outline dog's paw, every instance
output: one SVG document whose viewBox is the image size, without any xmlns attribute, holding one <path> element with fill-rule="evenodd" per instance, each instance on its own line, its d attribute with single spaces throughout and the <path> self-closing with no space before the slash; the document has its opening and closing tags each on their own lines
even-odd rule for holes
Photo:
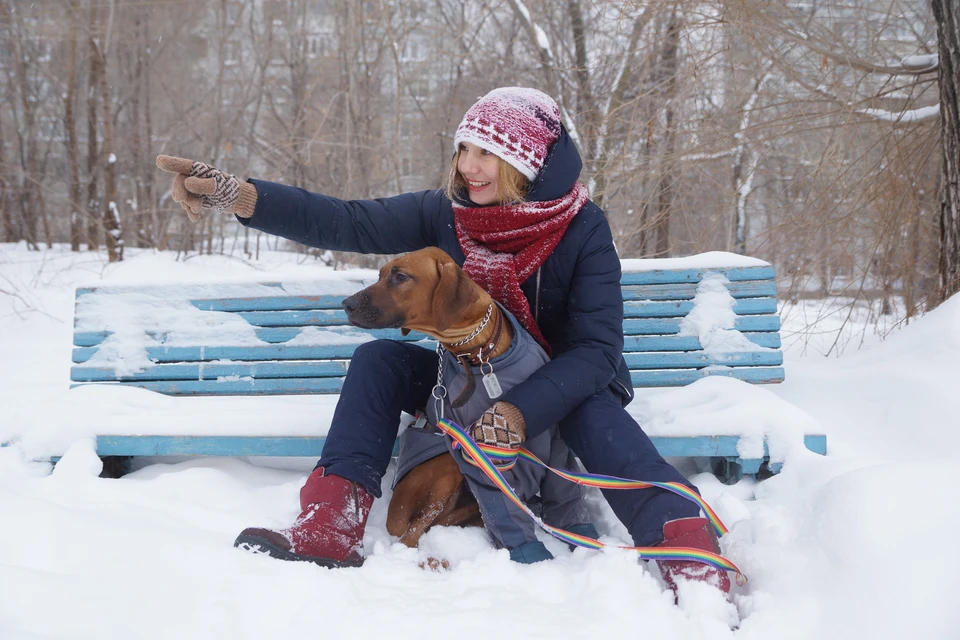
<svg viewBox="0 0 960 640">
<path fill-rule="evenodd" d="M 425 561 L 419 563 L 419 567 L 424 570 L 438 571 L 450 569 L 450 563 L 445 559 L 441 559 L 439 560 L 433 557 L 428 557 Z"/>
</svg>

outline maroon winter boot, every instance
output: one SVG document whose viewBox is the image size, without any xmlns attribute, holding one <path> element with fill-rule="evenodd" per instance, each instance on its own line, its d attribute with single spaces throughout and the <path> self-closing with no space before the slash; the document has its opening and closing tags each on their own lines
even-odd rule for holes
<svg viewBox="0 0 960 640">
<path fill-rule="evenodd" d="M 705 517 L 674 519 L 664 524 L 664 540 L 658 547 L 685 547 L 720 554 L 718 542 L 711 525 Z M 696 561 L 663 560 L 658 562 L 659 568 L 665 581 L 676 596 L 677 592 L 677 580 L 694 580 L 712 584 L 725 593 L 729 592 L 731 584 L 725 571 Z"/>
<path fill-rule="evenodd" d="M 265 553 L 277 559 L 312 562 L 325 567 L 356 567 L 363 564 L 361 552 L 364 529 L 374 498 L 364 487 L 338 476 L 325 474 L 321 466 L 310 474 L 300 493 L 301 513 L 291 528 L 278 531 L 260 528 L 246 528 L 236 540 L 233 546 L 257 553 Z"/>
</svg>

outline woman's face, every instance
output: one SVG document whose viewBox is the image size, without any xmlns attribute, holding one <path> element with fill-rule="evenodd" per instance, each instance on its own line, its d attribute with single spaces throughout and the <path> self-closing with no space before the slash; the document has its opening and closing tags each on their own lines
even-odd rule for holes
<svg viewBox="0 0 960 640">
<path fill-rule="evenodd" d="M 498 189 L 497 178 L 500 160 L 497 156 L 477 146 L 465 142 L 460 144 L 459 156 L 457 162 L 457 169 L 466 182 L 469 197 L 472 202 L 479 205 L 489 205 L 498 202 Z"/>
</svg>

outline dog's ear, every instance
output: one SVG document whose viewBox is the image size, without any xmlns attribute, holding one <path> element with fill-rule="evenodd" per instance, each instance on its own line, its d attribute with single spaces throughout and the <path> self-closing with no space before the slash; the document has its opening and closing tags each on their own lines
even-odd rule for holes
<svg viewBox="0 0 960 640">
<path fill-rule="evenodd" d="M 473 302 L 478 299 L 478 293 L 475 285 L 458 265 L 452 261 L 437 261 L 438 283 L 434 292 L 432 304 L 433 320 L 436 329 L 441 332 L 445 331 L 461 318 Z"/>
</svg>

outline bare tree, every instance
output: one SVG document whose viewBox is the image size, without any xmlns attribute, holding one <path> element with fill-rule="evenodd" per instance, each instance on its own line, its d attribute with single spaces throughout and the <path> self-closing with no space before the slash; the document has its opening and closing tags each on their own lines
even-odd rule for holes
<svg viewBox="0 0 960 640">
<path fill-rule="evenodd" d="M 932 8 L 937 22 L 939 62 L 939 76 L 941 136 L 941 168 L 940 255 L 939 261 L 940 281 L 940 300 L 944 299 L 960 291 L 960 113 L 958 103 L 960 99 L 960 12 L 953 2 L 941 0 L 932 0 Z"/>
<path fill-rule="evenodd" d="M 101 96 L 101 106 L 103 113 L 103 146 L 101 152 L 104 180 L 104 195 L 105 207 L 102 216 L 108 260 L 114 262 L 122 260 L 124 246 L 117 188 L 117 158 L 114 145 L 113 102 L 107 80 L 107 71 L 114 20 L 114 1 L 110 0 L 108 4 L 108 12 L 105 23 L 100 23 L 94 43 L 95 48 L 91 53 L 99 56 L 98 71 L 98 85 Z"/>
<path fill-rule="evenodd" d="M 37 134 L 37 120 L 40 101 L 39 86 L 34 77 L 37 71 L 32 61 L 39 57 L 39 42 L 29 37 L 23 16 L 12 1 L 6 1 L 0 9 L 0 25 L 8 35 L 11 52 L 9 63 L 6 67 L 6 74 L 10 112 L 14 120 L 19 160 L 18 196 L 20 232 L 31 248 L 38 249 L 38 226 L 41 215 L 40 209 L 42 205 L 39 168 L 41 151 Z"/>
<path fill-rule="evenodd" d="M 79 142 L 77 134 L 77 118 L 76 114 L 77 92 L 79 20 L 80 9 L 78 0 L 71 0 L 69 7 L 70 19 L 67 90 L 64 107 L 65 111 L 64 123 L 67 142 L 67 153 L 70 170 L 70 194 L 68 204 L 70 211 L 70 242 L 72 251 L 79 251 L 83 238 L 83 214 L 79 160 Z"/>
<path fill-rule="evenodd" d="M 86 202 L 87 224 L 86 233 L 88 250 L 95 251 L 99 249 L 101 223 L 100 196 L 99 197 L 98 181 L 100 173 L 100 150 L 98 136 L 98 83 L 101 73 L 102 58 L 99 54 L 96 40 L 99 21 L 97 4 L 93 3 L 88 8 L 88 55 L 87 96 L 87 198 Z"/>
</svg>

